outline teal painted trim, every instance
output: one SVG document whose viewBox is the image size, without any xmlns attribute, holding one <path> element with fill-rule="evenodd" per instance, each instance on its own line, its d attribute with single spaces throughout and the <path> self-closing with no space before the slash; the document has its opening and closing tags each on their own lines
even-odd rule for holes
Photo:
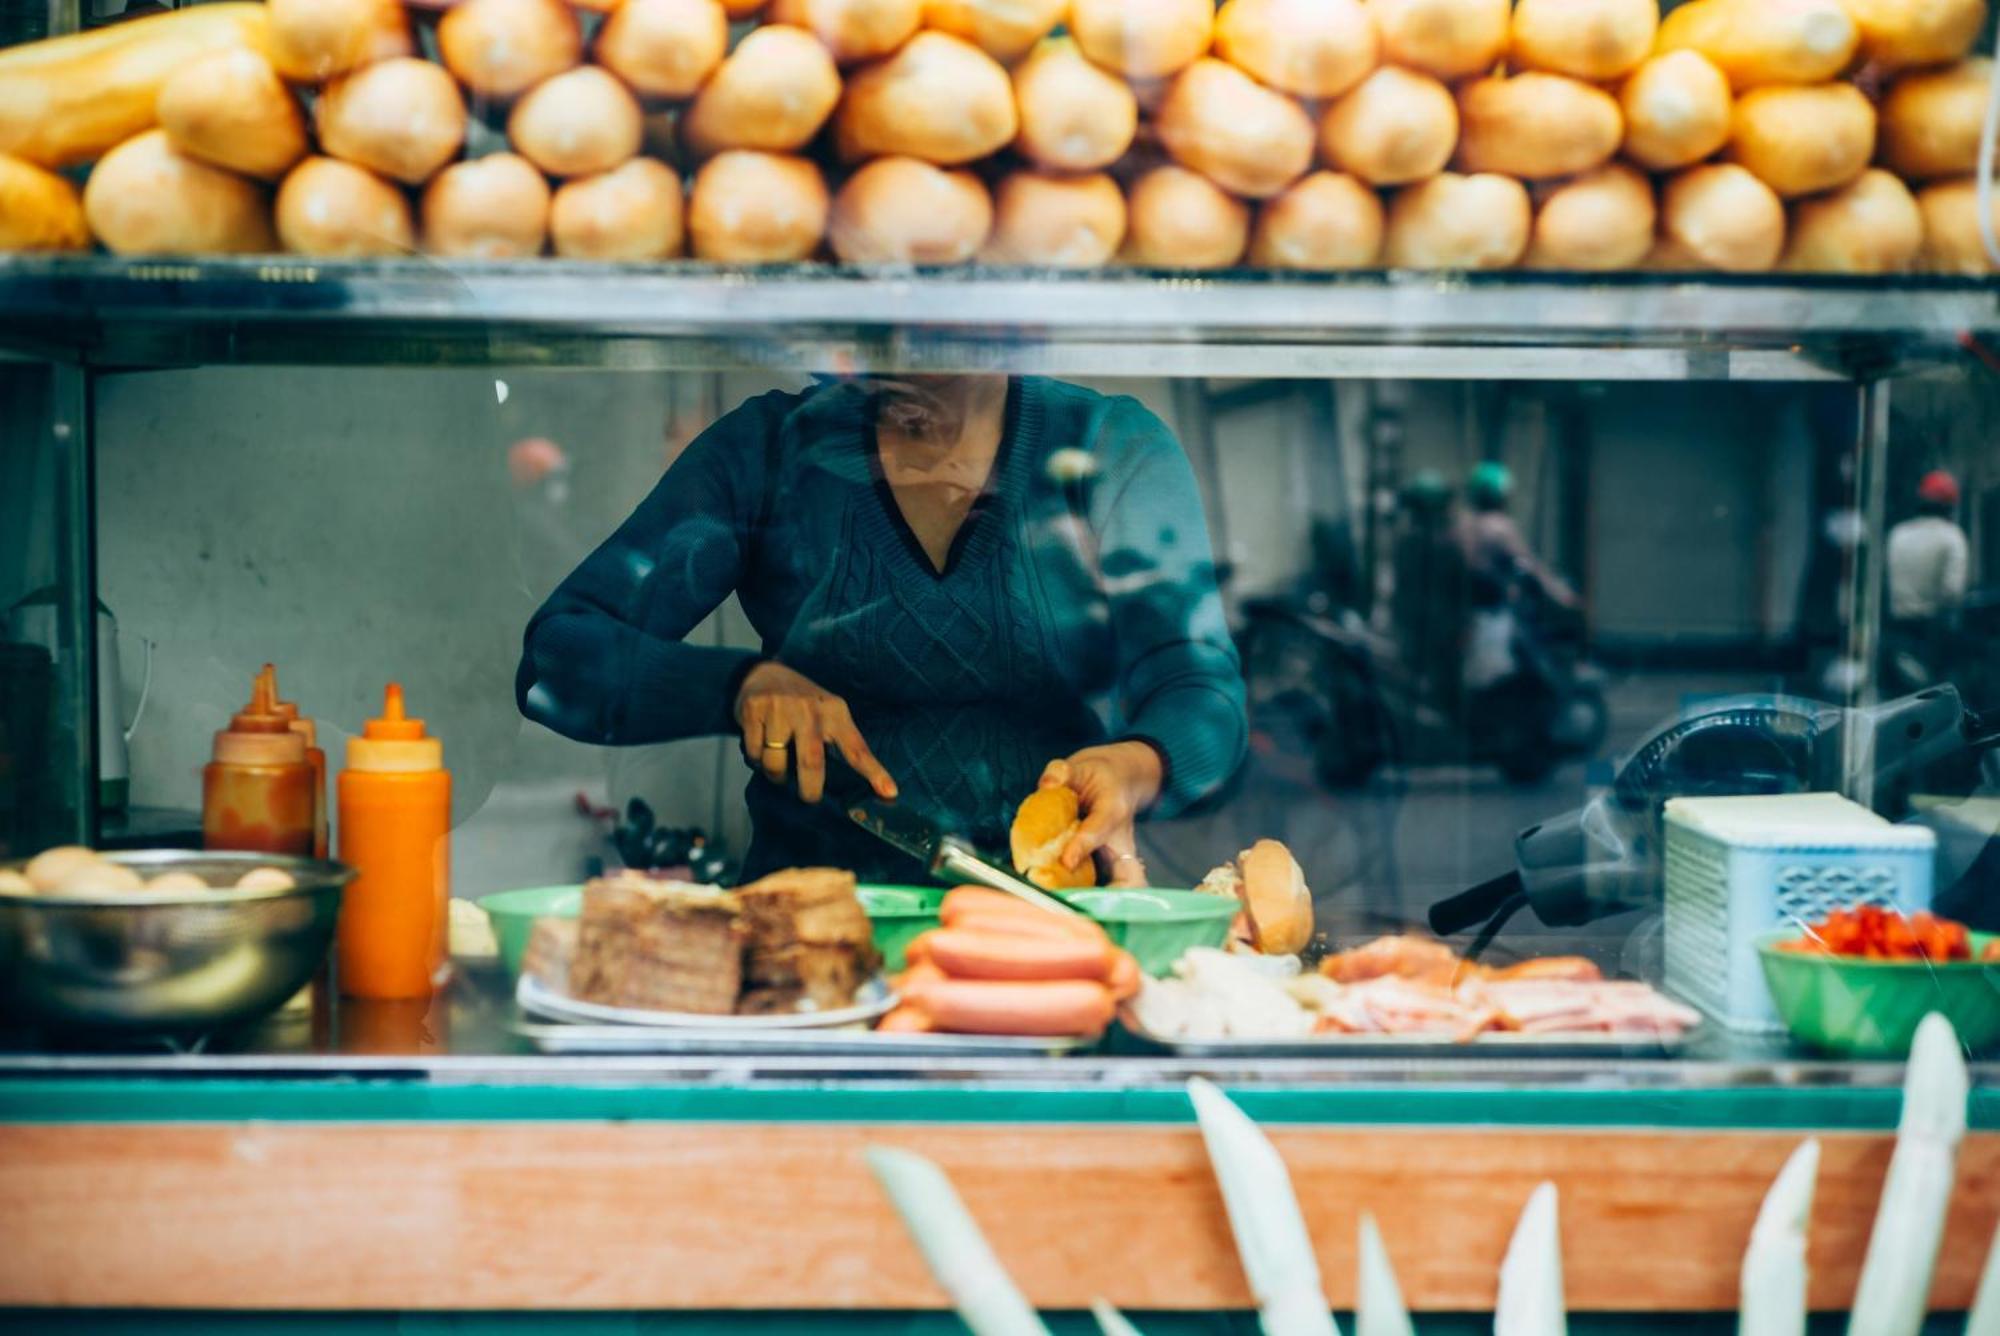
<svg viewBox="0 0 2000 1336">
<path fill-rule="evenodd" d="M 1070 1124 L 1189 1124 L 1193 1115 L 1184 1094 L 1172 1089 L 1108 1090 L 1087 1087 L 1002 1090 L 929 1083 L 701 1085 L 444 1085 L 413 1081 L 198 1080 L 21 1078 L 0 1081 L 0 1123 L 124 1123 L 244 1121 L 331 1122 L 639 1121 L 644 1122 Z M 1894 1128 L 1901 1095 L 1894 1089 L 1827 1087 L 1674 1090 L 1295 1087 L 1245 1086 L 1229 1091 L 1256 1120 L 1271 1125 L 1542 1126 L 1884 1131 Z M 2000 1131 L 2000 1088 L 1982 1087 L 1973 1094 L 1969 1123 L 1977 1131 Z"/>
</svg>

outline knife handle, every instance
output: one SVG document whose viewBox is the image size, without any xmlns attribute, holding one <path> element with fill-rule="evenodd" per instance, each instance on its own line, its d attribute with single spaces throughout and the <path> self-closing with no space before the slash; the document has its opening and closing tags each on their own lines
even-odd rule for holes
<svg viewBox="0 0 2000 1336">
<path fill-rule="evenodd" d="M 1069 905 L 1018 877 L 1010 875 L 988 863 L 956 838 L 948 837 L 941 843 L 933 874 L 975 883 L 1010 894 L 1049 912 L 1080 918 L 1087 917 Z"/>
</svg>

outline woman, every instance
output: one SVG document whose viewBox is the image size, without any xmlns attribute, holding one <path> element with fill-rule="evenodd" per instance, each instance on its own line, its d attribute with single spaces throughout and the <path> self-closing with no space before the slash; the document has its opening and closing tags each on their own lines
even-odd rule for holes
<svg viewBox="0 0 2000 1336">
<path fill-rule="evenodd" d="M 757 770 L 747 793 L 754 831 L 744 877 L 795 864 L 852 867 L 866 880 L 921 880 L 922 869 L 818 803 L 834 751 L 873 789 L 989 849 L 1003 849 L 1014 806 L 1038 784 L 1075 788 L 1085 819 L 1061 857 L 1072 870 L 1091 857 L 1112 884 L 1144 885 L 1133 834 L 1141 814 L 1172 815 L 1218 790 L 1242 759 L 1246 738 L 1243 687 L 1217 593 L 1203 513 L 1185 457 L 1164 425 L 1137 403 L 1042 379 L 963 376 L 826 382 L 799 394 L 772 392 L 743 404 L 693 441 L 631 518 L 556 589 L 528 625 L 516 691 L 523 714 L 576 740 L 628 745 L 732 732 Z M 687 644 L 686 635 L 733 592 L 760 636 L 761 652 Z"/>
</svg>

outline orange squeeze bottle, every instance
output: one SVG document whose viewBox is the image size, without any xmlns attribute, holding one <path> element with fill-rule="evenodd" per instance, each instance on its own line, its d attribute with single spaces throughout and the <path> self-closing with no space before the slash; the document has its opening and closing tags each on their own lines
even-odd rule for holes
<svg viewBox="0 0 2000 1336">
<path fill-rule="evenodd" d="M 302 715 L 296 703 L 277 698 L 274 702 L 276 712 L 285 717 L 291 730 L 304 738 L 307 760 L 313 772 L 313 800 L 314 822 L 312 857 L 324 860 L 328 853 L 328 820 L 326 782 L 327 772 L 327 758 L 324 750 L 317 746 L 316 720 Z M 274 694 L 276 690 L 275 667 L 268 663 L 263 671 L 272 674 Z"/>
<path fill-rule="evenodd" d="M 314 823 L 311 770 L 305 740 L 276 707 L 275 673 L 268 664 L 255 678 L 251 702 L 233 717 L 229 727 L 215 734 L 213 760 L 203 769 L 203 847 L 213 850 L 241 850 L 305 856 L 313 853 Z"/>
<path fill-rule="evenodd" d="M 357 870 L 343 900 L 338 926 L 339 978 L 344 995 L 375 999 L 415 999 L 429 996 L 445 975 L 449 882 L 450 776 L 443 766 L 442 741 L 426 734 L 422 720 L 405 718 L 402 689 L 394 683 L 387 686 L 382 717 L 366 721 L 363 734 L 347 740 L 346 767 L 337 778 L 339 860 Z"/>
</svg>

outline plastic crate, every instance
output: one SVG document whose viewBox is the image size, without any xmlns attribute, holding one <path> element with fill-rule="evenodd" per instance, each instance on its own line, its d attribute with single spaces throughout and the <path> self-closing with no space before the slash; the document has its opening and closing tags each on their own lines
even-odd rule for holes
<svg viewBox="0 0 2000 1336">
<path fill-rule="evenodd" d="M 1814 921 L 1839 908 L 1870 904 L 1913 912 L 1931 907 L 1937 839 L 1927 828 L 1895 825 L 1838 794 L 1673 799 L 1666 804 L 1664 947 L 1666 988 L 1727 1028 L 1755 1032 L 1779 1032 L 1783 1029 L 1769 996 L 1753 943 L 1759 936 L 1784 925 Z"/>
</svg>

